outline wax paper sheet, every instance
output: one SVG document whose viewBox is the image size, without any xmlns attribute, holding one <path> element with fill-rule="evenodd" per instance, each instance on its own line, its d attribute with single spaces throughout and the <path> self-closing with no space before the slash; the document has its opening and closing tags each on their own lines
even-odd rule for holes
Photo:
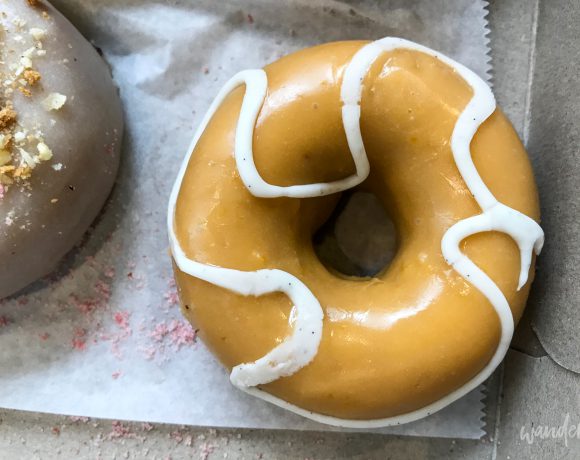
<svg viewBox="0 0 580 460">
<path fill-rule="evenodd" d="M 229 383 L 227 374 L 196 338 L 193 329 L 181 318 L 171 272 L 165 225 L 167 199 L 179 165 L 197 123 L 222 84 L 237 71 L 250 67 L 259 67 L 291 51 L 314 44 L 343 39 L 369 39 L 392 35 L 411 39 L 445 52 L 487 78 L 490 69 L 484 2 L 471 0 L 368 1 L 296 0 L 282 2 L 249 0 L 245 1 L 59 0 L 53 2 L 104 54 L 119 85 L 125 108 L 127 125 L 121 171 L 111 199 L 90 232 L 53 275 L 0 304 L 0 407 L 84 416 L 208 426 L 316 430 L 336 430 L 298 417 L 237 391 Z M 378 431 L 410 435 L 473 438 L 482 437 L 483 393 L 479 388 L 441 412 L 413 424 Z"/>
</svg>

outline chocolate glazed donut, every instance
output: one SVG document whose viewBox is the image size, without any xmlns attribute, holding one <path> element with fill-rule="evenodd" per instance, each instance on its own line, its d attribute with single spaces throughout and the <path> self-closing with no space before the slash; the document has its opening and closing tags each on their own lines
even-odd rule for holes
<svg viewBox="0 0 580 460">
<path fill-rule="evenodd" d="M 228 82 L 211 107 L 195 137 L 177 179 L 169 205 L 168 222 L 171 246 L 184 315 L 197 327 L 205 343 L 231 372 L 231 382 L 242 390 L 320 422 L 350 427 L 373 427 L 404 423 L 421 418 L 448 405 L 484 381 L 503 359 L 526 300 L 533 273 L 534 255 L 540 252 L 543 242 L 536 188 L 527 155 L 511 124 L 497 107 L 490 88 L 469 69 L 434 51 L 403 39 L 387 38 L 374 42 L 340 42 L 310 48 L 287 56 L 261 70 L 243 71 Z M 316 258 L 311 236 L 330 215 L 341 191 L 355 187 L 369 191 L 379 198 L 396 224 L 398 251 L 392 263 L 375 277 L 355 280 L 330 271 Z"/>
</svg>

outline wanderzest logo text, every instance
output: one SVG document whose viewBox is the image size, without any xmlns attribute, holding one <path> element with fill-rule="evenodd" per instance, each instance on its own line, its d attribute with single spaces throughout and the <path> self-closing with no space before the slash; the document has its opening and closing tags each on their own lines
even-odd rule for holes
<svg viewBox="0 0 580 460">
<path fill-rule="evenodd" d="M 570 417 L 567 413 L 564 418 L 563 423 L 558 426 L 541 425 L 535 426 L 532 423 L 531 427 L 522 426 L 520 430 L 520 439 L 525 441 L 530 445 L 534 443 L 536 439 L 541 440 L 551 439 L 558 440 L 563 440 L 567 448 L 569 439 L 580 439 L 580 424 L 570 424 Z"/>
</svg>

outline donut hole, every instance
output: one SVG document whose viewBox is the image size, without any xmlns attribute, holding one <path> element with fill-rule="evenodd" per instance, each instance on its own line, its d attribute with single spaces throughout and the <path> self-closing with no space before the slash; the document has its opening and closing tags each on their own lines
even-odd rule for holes
<svg viewBox="0 0 580 460">
<path fill-rule="evenodd" d="M 329 270 L 351 277 L 369 278 L 376 275 L 388 267 L 396 254 L 397 246 L 397 237 L 394 224 L 379 199 L 372 193 L 355 191 L 344 193 L 329 219 L 315 234 L 313 238 L 313 244 L 315 252 L 320 260 Z"/>
</svg>

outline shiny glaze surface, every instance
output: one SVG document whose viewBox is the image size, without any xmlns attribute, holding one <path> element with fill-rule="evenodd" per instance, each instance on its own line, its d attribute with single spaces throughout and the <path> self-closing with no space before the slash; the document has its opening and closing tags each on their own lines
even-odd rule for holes
<svg viewBox="0 0 580 460">
<path fill-rule="evenodd" d="M 372 66 L 363 85 L 361 127 L 371 167 L 370 177 L 360 186 L 378 195 L 396 224 L 400 242 L 397 257 L 383 273 L 370 280 L 348 280 L 327 272 L 312 250 L 311 236 L 330 214 L 338 196 L 302 199 L 253 197 L 240 181 L 233 155 L 233 139 L 244 88 L 234 91 L 218 110 L 200 140 L 186 172 L 176 208 L 176 233 L 185 252 L 195 261 L 239 270 L 282 269 L 303 280 L 320 302 L 325 314 L 322 342 L 314 360 L 296 374 L 265 385 L 261 388 L 304 409 L 341 418 L 366 419 L 389 417 L 420 408 L 457 389 L 486 365 L 498 344 L 499 326 L 495 312 L 483 295 L 451 269 L 441 254 L 441 239 L 446 230 L 460 220 L 481 212 L 455 166 L 448 141 L 458 116 L 472 94 L 468 86 L 452 69 L 423 53 L 402 50 L 385 53 Z M 340 116 L 340 82 L 346 65 L 363 42 L 324 45 L 291 55 L 265 68 L 270 88 L 254 132 L 254 158 L 260 175 L 268 182 L 283 186 L 337 180 L 355 172 Z M 227 367 L 258 359 L 287 337 L 290 303 L 282 293 L 257 297 L 244 297 L 176 271 L 185 314 L 200 330 L 200 335 Z M 471 144 L 474 162 L 485 183 L 500 201 L 536 219 L 539 215 L 535 185 L 525 151 L 507 119 L 497 110 L 482 126 Z M 521 316 L 530 281 L 517 293 L 520 256 L 515 244 L 506 234 L 488 233 L 468 237 L 462 250 L 496 282 L 509 302 L 516 320 Z"/>
</svg>

